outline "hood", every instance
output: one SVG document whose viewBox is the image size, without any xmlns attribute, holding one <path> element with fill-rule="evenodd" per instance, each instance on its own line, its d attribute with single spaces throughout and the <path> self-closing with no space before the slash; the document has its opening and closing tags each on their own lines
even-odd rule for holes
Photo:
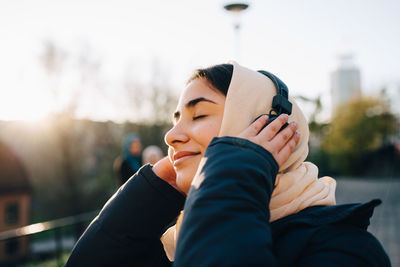
<svg viewBox="0 0 400 267">
<path fill-rule="evenodd" d="M 224 112 L 219 136 L 236 136 L 246 128 L 261 114 L 268 114 L 272 106 L 273 97 L 277 94 L 277 90 L 271 79 L 264 75 L 256 71 L 244 67 L 234 62 L 230 62 L 233 66 L 233 72 L 231 81 L 226 98 Z M 289 90 L 289 100 L 292 104 L 292 113 L 289 117 L 289 122 L 295 121 L 298 125 L 297 131 L 300 133 L 300 139 L 292 154 L 286 162 L 280 167 L 279 172 L 284 173 L 294 169 L 301 165 L 308 155 L 308 148 L 309 130 L 307 121 L 304 115 L 298 106 L 294 98 L 290 97 L 290 87 Z"/>
</svg>

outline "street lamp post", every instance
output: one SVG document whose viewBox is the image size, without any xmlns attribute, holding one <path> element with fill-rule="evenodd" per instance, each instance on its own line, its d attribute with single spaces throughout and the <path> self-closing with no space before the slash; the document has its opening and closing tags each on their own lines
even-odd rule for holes
<svg viewBox="0 0 400 267">
<path fill-rule="evenodd" d="M 235 38 L 235 59 L 239 61 L 240 57 L 240 15 L 241 11 L 246 10 L 249 6 L 248 4 L 244 3 L 232 3 L 224 6 L 224 9 L 234 14 L 234 23 L 233 23 Z"/>
</svg>

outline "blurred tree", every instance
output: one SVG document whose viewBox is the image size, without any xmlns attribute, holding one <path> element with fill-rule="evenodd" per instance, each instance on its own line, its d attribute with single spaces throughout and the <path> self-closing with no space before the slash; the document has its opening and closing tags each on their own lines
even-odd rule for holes
<svg viewBox="0 0 400 267">
<path fill-rule="evenodd" d="M 64 183 L 66 190 L 59 193 L 60 200 L 64 200 L 69 204 L 67 207 L 67 214 L 72 215 L 80 212 L 80 201 L 76 176 L 74 160 L 71 149 L 72 147 L 71 124 L 76 107 L 76 97 L 71 97 L 65 106 L 62 105 L 60 96 L 62 92 L 61 91 L 60 81 L 63 75 L 67 55 L 62 49 L 58 47 L 52 42 L 49 41 L 44 44 L 44 49 L 40 58 L 42 65 L 48 76 L 50 83 L 50 89 L 53 94 L 53 98 L 59 109 L 58 114 L 53 116 L 51 123 L 53 126 L 55 134 L 58 139 L 58 147 L 52 151 L 55 153 L 59 153 L 61 157 L 60 160 L 60 173 L 61 179 Z M 63 194 L 67 198 L 63 199 Z"/>
<path fill-rule="evenodd" d="M 45 128 L 31 128 L 28 134 L 26 127 L 19 124 L 20 130 L 11 130 L 6 134 L 8 141 L 15 146 L 26 162 L 31 173 L 35 192 L 33 217 L 35 221 L 49 220 L 58 217 L 73 215 L 82 212 L 100 208 L 115 190 L 116 186 L 112 170 L 113 159 L 120 153 L 121 143 L 125 134 L 132 131 L 140 133 L 145 146 L 154 144 L 162 147 L 165 153 L 167 149 L 163 141 L 164 134 L 170 127 L 170 116 L 175 106 L 176 99 L 169 85 L 167 72 L 156 60 L 151 68 L 152 73 L 150 83 L 141 86 L 131 75 L 125 85 L 128 92 L 128 98 L 133 115 L 131 119 L 137 122 L 127 122 L 121 125 L 111 122 L 95 122 L 87 120 L 77 120 L 76 116 L 84 97 L 84 93 L 92 89 L 94 94 L 107 94 L 102 90 L 105 83 L 101 80 L 101 61 L 93 55 L 93 50 L 86 46 L 81 49 L 78 55 L 70 53 L 51 41 L 45 43 L 39 59 L 41 65 L 49 83 L 49 89 L 53 96 L 54 112 L 48 119 Z M 0 128 L 1 135 L 5 128 Z"/>
<path fill-rule="evenodd" d="M 314 105 L 314 109 L 310 116 L 309 121 L 310 130 L 313 131 L 314 129 L 313 127 L 315 124 L 316 128 L 318 124 L 317 120 L 317 117 L 320 113 L 322 109 L 321 95 L 320 97 L 320 95 L 315 98 L 311 98 L 299 95 L 300 96 L 296 96 L 295 99 L 298 100 L 313 104 Z"/>
<path fill-rule="evenodd" d="M 177 96 L 174 95 L 169 85 L 168 77 L 169 77 L 167 70 L 163 68 L 159 62 L 155 60 L 152 65 L 151 74 L 151 82 L 147 85 L 141 85 L 132 78 L 132 74 L 126 75 L 124 87 L 125 87 L 126 95 L 128 96 L 129 106 L 132 111 L 132 121 L 142 122 L 146 124 L 156 125 L 158 124 L 162 125 L 170 123 L 172 117 L 172 113 L 177 103 Z"/>
<path fill-rule="evenodd" d="M 120 146 L 119 141 L 122 135 L 122 126 L 112 122 L 96 122 L 88 120 L 76 120 L 76 134 L 79 138 L 75 143 L 81 147 L 80 156 L 82 160 L 79 182 L 79 192 L 81 196 L 83 211 L 89 211 L 100 208 L 106 201 L 116 190 L 116 184 L 113 178 L 112 166 L 114 158 L 120 151 Z"/>
<path fill-rule="evenodd" d="M 168 72 L 164 69 L 162 67 L 158 61 L 154 61 L 152 69 L 152 79 L 150 87 L 151 88 L 149 98 L 149 102 L 151 106 L 151 111 L 153 111 L 151 120 L 156 124 L 161 124 L 170 123 L 172 118 L 172 113 L 176 106 L 177 102 L 177 97 L 173 95 L 169 87 Z"/>
<path fill-rule="evenodd" d="M 80 53 L 76 58 L 70 56 L 62 49 L 52 42 L 46 42 L 40 59 L 43 67 L 48 76 L 50 83 L 50 89 L 53 95 L 57 108 L 51 119 L 51 124 L 53 128 L 54 134 L 57 139 L 57 145 L 52 153 L 60 155 L 59 166 L 59 176 L 64 185 L 64 190 L 59 192 L 60 202 L 68 203 L 63 209 L 62 216 L 78 214 L 83 211 L 82 195 L 80 191 L 82 187 L 82 163 L 84 162 L 82 150 L 81 140 L 77 135 L 77 124 L 75 121 L 75 114 L 78 108 L 82 92 L 91 85 L 96 88 L 100 88 L 99 83 L 98 75 L 101 65 L 99 61 L 93 57 L 88 48 L 84 47 Z M 61 84 L 64 78 L 73 73 L 67 81 L 73 84 Z"/>
<path fill-rule="evenodd" d="M 329 154 L 325 151 L 321 149 L 321 141 L 323 138 L 327 128 L 329 126 L 326 122 L 322 122 L 317 118 L 321 114 L 322 108 L 321 96 L 320 95 L 315 98 L 312 98 L 299 95 L 294 98 L 299 102 L 303 102 L 307 104 L 312 104 L 313 108 L 309 116 L 308 121 L 310 133 L 309 140 L 309 152 L 308 156 L 306 160 L 312 162 L 318 166 L 320 176 L 331 175 L 331 176 L 335 174 L 331 168 L 329 163 L 330 159 Z"/>
<path fill-rule="evenodd" d="M 389 141 L 389 137 L 395 133 L 397 126 L 397 119 L 390 111 L 389 105 L 384 100 L 368 97 L 353 100 L 339 107 L 334 115 L 325 135 L 322 141 L 322 149 L 329 154 L 331 161 L 333 167 L 343 174 L 356 175 L 362 167 L 362 154 L 372 151 L 377 150 Z"/>
<path fill-rule="evenodd" d="M 173 111 L 176 105 L 176 97 L 172 95 L 168 89 L 163 89 L 159 84 L 153 83 L 150 88 L 151 88 L 151 94 L 149 98 L 149 102 L 151 106 L 152 112 L 152 117 L 149 119 L 155 124 L 164 124 L 171 121 Z"/>
<path fill-rule="evenodd" d="M 163 150 L 166 155 L 167 152 L 167 146 L 164 141 L 164 137 L 166 132 L 172 127 L 172 123 L 159 123 L 155 124 L 145 123 L 135 123 L 125 122 L 123 125 L 124 136 L 129 133 L 134 132 L 140 135 L 143 147 L 151 145 L 155 145 L 159 146 Z M 120 140 L 121 144 L 122 144 L 122 139 Z"/>
<path fill-rule="evenodd" d="M 326 125 L 325 123 L 321 123 L 317 118 L 320 114 L 322 110 L 322 106 L 321 97 L 320 95 L 315 98 L 311 98 L 299 95 L 294 98 L 299 101 L 299 100 L 307 103 L 311 103 L 314 106 L 309 118 L 308 117 L 308 122 L 311 136 L 310 137 L 310 141 L 312 146 L 314 145 L 318 145 L 319 147 L 319 140 L 323 134 L 323 130 Z"/>
</svg>

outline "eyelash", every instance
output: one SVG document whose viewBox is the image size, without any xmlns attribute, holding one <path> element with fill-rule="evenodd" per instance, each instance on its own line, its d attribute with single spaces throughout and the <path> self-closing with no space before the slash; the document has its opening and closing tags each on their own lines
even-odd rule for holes
<svg viewBox="0 0 400 267">
<path fill-rule="evenodd" d="M 193 117 L 193 120 L 197 120 L 205 117 L 208 115 L 201 115 Z"/>
</svg>

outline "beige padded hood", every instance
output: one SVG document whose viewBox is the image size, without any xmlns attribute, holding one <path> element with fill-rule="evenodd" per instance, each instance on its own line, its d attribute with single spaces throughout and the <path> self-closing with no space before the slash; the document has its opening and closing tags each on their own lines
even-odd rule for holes
<svg viewBox="0 0 400 267">
<path fill-rule="evenodd" d="M 277 92 L 273 82 L 266 76 L 258 72 L 246 68 L 234 62 L 230 62 L 233 66 L 233 73 L 226 99 L 223 119 L 220 131 L 218 136 L 236 136 L 240 133 L 253 122 L 255 118 L 262 114 L 268 114 L 272 106 L 272 101 Z M 309 131 L 308 124 L 304 115 L 298 106 L 296 102 L 290 95 L 290 87 L 289 90 L 289 100 L 292 104 L 292 113 L 289 117 L 289 122 L 293 121 L 297 122 L 300 135 L 300 140 L 291 156 L 283 166 L 278 170 L 282 173 L 295 169 L 305 160 L 308 154 L 308 145 Z"/>
</svg>

